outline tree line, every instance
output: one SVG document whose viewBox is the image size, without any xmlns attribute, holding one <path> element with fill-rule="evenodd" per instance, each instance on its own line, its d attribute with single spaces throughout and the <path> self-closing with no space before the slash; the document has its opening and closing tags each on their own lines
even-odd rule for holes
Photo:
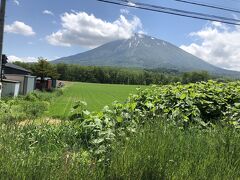
<svg viewBox="0 0 240 180">
<path fill-rule="evenodd" d="M 187 83 L 193 82 L 206 81 L 210 79 L 214 79 L 218 78 L 213 76 L 205 71 L 193 72 L 186 72 L 182 73 L 176 70 L 154 69 L 156 70 L 143 69 L 131 68 L 111 67 L 89 66 L 84 66 L 72 64 L 66 64 L 62 63 L 58 64 L 53 64 L 49 63 L 46 59 L 39 59 L 37 63 L 31 63 L 15 62 L 13 63 L 20 66 L 32 71 L 33 75 L 39 76 L 41 77 L 46 76 L 61 80 L 68 81 L 74 81 L 96 83 L 119 84 L 147 85 L 154 84 L 166 84 L 178 82 Z"/>
</svg>

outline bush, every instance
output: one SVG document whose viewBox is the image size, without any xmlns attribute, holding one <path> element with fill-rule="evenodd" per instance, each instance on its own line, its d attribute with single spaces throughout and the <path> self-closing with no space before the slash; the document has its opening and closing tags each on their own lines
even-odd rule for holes
<svg viewBox="0 0 240 180">
<path fill-rule="evenodd" d="M 22 111 L 24 111 L 26 114 L 27 118 L 32 119 L 34 119 L 38 117 L 41 117 L 46 110 L 47 112 L 49 105 L 49 103 L 45 101 L 38 101 L 32 102 L 26 101 L 21 103 Z"/>
<path fill-rule="evenodd" d="M 212 81 L 199 83 L 183 85 L 179 83 L 173 85 L 159 86 L 153 86 L 152 88 L 141 90 L 136 94 L 130 96 L 124 104 L 115 102 L 112 109 L 106 107 L 100 112 L 95 112 L 91 113 L 85 109 L 84 104 L 85 103 L 79 102 L 73 107 L 71 118 L 81 127 L 81 135 L 80 137 L 96 156 L 101 159 L 101 157 L 106 158 L 106 154 L 111 150 L 111 143 L 115 141 L 117 137 L 126 137 L 144 124 L 154 120 L 158 118 L 166 120 L 168 124 L 171 124 L 181 129 L 195 128 L 204 129 L 217 125 L 239 127 L 240 121 L 239 123 L 238 115 L 233 119 L 228 118 L 235 104 L 240 102 L 240 82 L 226 83 L 219 83 Z M 235 110 L 239 112 L 239 108 Z"/>
<path fill-rule="evenodd" d="M 9 98 L 2 101 L 0 101 L 1 110 L 0 111 L 0 121 L 5 123 L 10 122 L 12 122 L 24 120 L 32 120 L 36 118 L 41 117 L 44 113 L 44 112 L 48 110 L 50 103 L 54 98 L 54 97 L 59 96 L 63 93 L 61 90 L 57 90 L 52 93 L 43 92 L 37 91 L 32 92 L 34 93 L 30 93 L 25 96 L 19 96 L 18 98 L 12 99 Z"/>
</svg>

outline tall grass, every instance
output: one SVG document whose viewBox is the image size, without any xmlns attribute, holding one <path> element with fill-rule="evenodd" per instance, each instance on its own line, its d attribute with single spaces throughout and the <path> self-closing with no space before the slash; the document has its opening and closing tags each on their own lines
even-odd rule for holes
<svg viewBox="0 0 240 180">
<path fill-rule="evenodd" d="M 203 130 L 189 129 L 184 131 L 157 121 L 156 123 L 145 125 L 139 132 L 125 140 L 120 140 L 115 144 L 113 144 L 113 151 L 109 154 L 110 160 L 107 164 L 97 162 L 86 149 L 78 136 L 79 130 L 69 122 L 58 125 L 27 125 L 23 127 L 8 125 L 0 125 L 0 179 L 236 179 L 240 177 L 240 133 L 235 129 L 217 127 L 210 130 Z"/>
<path fill-rule="evenodd" d="M 101 177 L 101 171 L 94 171 L 95 163 L 94 158 L 91 158 L 89 153 L 85 150 L 78 138 L 77 129 L 72 129 L 72 126 L 67 124 L 62 124 L 58 126 L 48 125 L 46 124 L 39 126 L 33 124 L 22 127 L 10 125 L 1 125 L 0 130 L 0 179 L 68 179 L 73 177 L 78 179 L 82 178 L 86 179 L 88 177 L 92 179 L 95 177 Z"/>
<path fill-rule="evenodd" d="M 184 130 L 184 131 L 168 125 L 164 125 L 158 122 L 151 125 L 146 125 L 142 132 L 133 137 L 128 141 L 115 147 L 115 152 L 113 153 L 111 163 L 106 176 L 110 179 L 236 179 L 240 178 L 240 173 L 239 169 L 240 165 L 240 133 L 235 129 L 223 128 L 217 127 L 211 130 L 198 130 L 194 129 Z"/>
</svg>

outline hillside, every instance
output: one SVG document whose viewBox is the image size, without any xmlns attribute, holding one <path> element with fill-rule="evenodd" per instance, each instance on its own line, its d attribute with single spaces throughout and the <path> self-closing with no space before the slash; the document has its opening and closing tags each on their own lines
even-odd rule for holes
<svg viewBox="0 0 240 180">
<path fill-rule="evenodd" d="M 83 65 L 106 66 L 131 67 L 143 68 L 150 69 L 158 68 L 173 69 L 180 71 L 197 71 L 202 70 L 210 72 L 212 74 L 240 77 L 240 72 L 232 71 L 223 69 L 210 64 L 199 58 L 188 53 L 176 46 L 168 42 L 145 35 L 135 34 L 131 39 L 123 40 L 119 40 L 108 43 L 94 49 L 85 52 L 70 56 L 61 58 L 51 62 L 55 63 L 78 64 Z"/>
</svg>

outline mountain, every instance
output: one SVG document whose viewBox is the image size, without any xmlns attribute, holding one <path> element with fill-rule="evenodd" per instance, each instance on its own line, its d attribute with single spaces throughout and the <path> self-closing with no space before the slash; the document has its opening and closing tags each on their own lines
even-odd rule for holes
<svg viewBox="0 0 240 180">
<path fill-rule="evenodd" d="M 169 69 L 173 69 L 184 72 L 189 71 L 200 71 L 202 70 L 207 71 L 212 74 L 229 76 L 240 77 L 240 72 L 223 69 L 210 64 L 195 56 L 186 52 L 178 47 L 168 42 L 155 38 L 145 35 L 139 34 L 135 34 L 132 38 L 125 40 L 119 40 L 108 43 L 94 49 L 85 52 L 70 56 L 61 58 L 56 60 L 52 61 L 52 63 L 56 63 L 77 64 L 91 66 L 104 66 L 133 67 L 151 69 L 160 68 Z"/>
</svg>

